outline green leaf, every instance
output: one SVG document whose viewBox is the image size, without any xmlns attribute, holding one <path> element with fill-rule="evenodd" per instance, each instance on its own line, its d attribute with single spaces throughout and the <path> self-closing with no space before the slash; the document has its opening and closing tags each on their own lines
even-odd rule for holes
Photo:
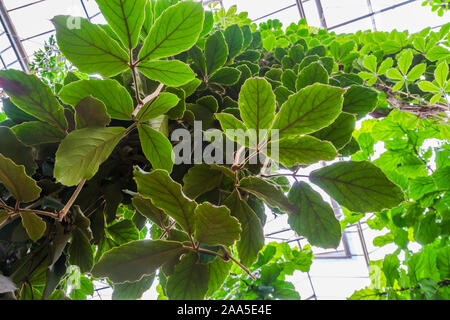
<svg viewBox="0 0 450 320">
<path fill-rule="evenodd" d="M 90 180 L 97 172 L 99 167 L 110 155 L 116 146 L 125 135 L 126 129 L 122 127 L 109 127 L 107 128 L 88 128 L 72 131 L 61 143 L 56 153 L 54 175 L 57 181 L 67 186 L 73 186 L 77 185 L 83 180 Z"/>
<path fill-rule="evenodd" d="M 224 34 L 228 47 L 228 61 L 230 61 L 240 53 L 243 47 L 243 40 L 244 42 L 243 34 L 240 27 L 236 24 L 233 24 L 225 29 Z"/>
<path fill-rule="evenodd" d="M 373 89 L 362 86 L 356 85 L 351 85 L 344 94 L 343 111 L 353 114 L 355 114 L 358 120 L 362 118 L 375 109 L 378 99 L 378 93 Z"/>
<path fill-rule="evenodd" d="M 259 252 L 264 245 L 264 234 L 262 226 L 258 217 L 251 207 L 244 201 L 240 197 L 238 191 L 234 190 L 232 194 L 226 199 L 224 203 L 231 211 L 231 215 L 237 218 L 241 225 L 240 239 L 236 245 L 240 261 L 246 266 L 251 266 L 256 260 Z"/>
<path fill-rule="evenodd" d="M 326 161 L 330 161 L 337 157 L 337 152 L 334 146 L 329 141 L 322 141 L 314 137 L 308 136 L 297 137 L 287 138 L 277 141 L 278 146 L 272 142 L 267 146 L 268 156 L 276 161 L 278 161 L 289 167 L 293 166 L 296 164 L 311 164 L 321 160 Z M 279 154 L 274 153 L 274 148 Z M 275 159 L 277 155 L 279 159 Z"/>
<path fill-rule="evenodd" d="M 147 38 L 146 38 L 143 46 L 139 54 L 139 60 L 144 60 L 148 61 L 161 58 L 172 56 L 187 50 L 195 44 L 203 28 L 204 16 L 204 11 L 201 3 L 188 1 L 183 1 L 166 9 L 154 23 Z"/>
<path fill-rule="evenodd" d="M 236 240 L 240 239 L 241 228 L 238 220 L 230 215 L 230 210 L 224 206 L 218 207 L 206 202 L 197 206 L 195 210 L 195 230 L 194 235 L 196 240 L 203 244 L 214 246 L 219 245 L 232 246 Z"/>
<path fill-rule="evenodd" d="M 281 108 L 275 119 L 272 129 L 278 130 L 278 139 L 281 139 L 311 133 L 330 125 L 338 116 L 342 110 L 342 107 L 344 90 L 339 88 L 321 84 L 315 84 L 301 90 L 297 93 L 290 96 L 287 102 Z"/>
<path fill-rule="evenodd" d="M 363 61 L 363 66 L 367 69 L 373 73 L 377 73 L 377 59 L 375 56 L 371 55 L 370 56 L 366 56 Z"/>
<path fill-rule="evenodd" d="M 354 115 L 349 114 L 343 111 L 336 120 L 329 126 L 311 135 L 321 140 L 329 141 L 333 144 L 336 149 L 340 149 L 344 147 L 352 138 L 352 134 L 355 128 L 356 119 Z"/>
<path fill-rule="evenodd" d="M 135 209 L 142 215 L 150 220 L 161 228 L 166 225 L 167 217 L 162 210 L 158 208 L 152 204 L 151 200 L 145 199 L 139 195 L 137 195 L 132 199 L 132 203 Z"/>
<path fill-rule="evenodd" d="M 205 45 L 205 52 L 207 73 L 212 74 L 226 63 L 228 56 L 228 47 L 223 34 L 221 31 L 217 31 L 207 38 Z"/>
<path fill-rule="evenodd" d="M 440 88 L 436 86 L 432 83 L 428 81 L 422 81 L 418 83 L 419 88 L 423 91 L 430 92 L 440 92 Z"/>
<path fill-rule="evenodd" d="M 82 73 L 93 74 L 98 73 L 105 77 L 112 77 L 128 69 L 129 56 L 126 51 L 99 26 L 91 23 L 86 18 L 58 15 L 51 20 L 56 29 L 56 36 L 59 48 L 66 58 L 76 66 Z"/>
<path fill-rule="evenodd" d="M 435 70 L 434 75 L 435 75 L 435 79 L 442 89 L 443 87 L 444 89 L 445 83 L 446 83 L 449 71 L 448 63 L 447 63 L 444 61 L 439 64 Z"/>
<path fill-rule="evenodd" d="M 399 58 L 397 60 L 398 66 L 403 75 L 405 75 L 407 74 L 410 67 L 411 66 L 414 55 L 413 56 L 412 50 L 406 50 L 401 53 Z"/>
<path fill-rule="evenodd" d="M 96 79 L 91 79 L 87 80 L 82 80 L 70 83 L 59 92 L 59 96 L 64 103 L 72 105 L 74 107 L 85 97 L 91 96 L 101 101 L 105 104 L 108 113 L 112 118 L 122 120 L 131 120 L 131 115 L 134 109 L 133 101 L 128 91 L 115 80 L 109 79 L 102 80 Z"/>
<path fill-rule="evenodd" d="M 340 204 L 344 206 L 349 210 L 361 213 L 378 212 L 384 209 L 394 207 L 400 204 L 404 199 L 403 191 L 396 185 L 390 181 L 380 169 L 371 163 L 366 161 L 356 162 L 352 160 L 347 162 L 339 162 L 334 164 L 312 172 L 310 176 L 310 181 L 319 186 L 324 190 Z"/>
<path fill-rule="evenodd" d="M 293 92 L 296 92 L 296 88 L 297 76 L 293 70 L 287 69 L 282 75 L 281 80 L 284 86 L 288 89 Z"/>
<path fill-rule="evenodd" d="M 393 86 L 392 90 L 394 91 L 394 92 L 399 90 L 405 85 L 405 81 L 403 80 L 402 80 L 398 82 Z"/>
<path fill-rule="evenodd" d="M 141 298 L 144 293 L 150 289 L 153 283 L 155 278 L 154 274 L 149 276 L 145 276 L 140 280 L 136 282 L 119 284 L 114 284 L 114 289 L 112 295 L 112 300 L 137 300 Z"/>
<path fill-rule="evenodd" d="M 128 0 L 96 0 L 100 10 L 108 23 L 108 24 L 114 31 L 120 39 L 124 46 L 131 49 L 137 46 L 140 34 L 145 18 L 145 14 L 146 0 L 126 1 Z"/>
<path fill-rule="evenodd" d="M 391 68 L 386 73 L 386 74 L 389 78 L 397 80 L 401 80 L 403 79 L 403 75 L 397 70 L 399 69 Z"/>
<path fill-rule="evenodd" d="M 266 181 L 259 178 L 253 177 L 245 177 L 240 182 L 239 188 L 253 194 L 259 198 L 272 207 L 276 207 L 283 211 L 287 213 L 293 214 L 297 214 L 297 209 L 288 199 L 283 192 L 272 184 Z"/>
<path fill-rule="evenodd" d="M 247 128 L 245 124 L 232 115 L 225 113 L 216 113 L 215 116 L 219 122 L 225 135 L 232 141 L 238 142 L 242 146 L 250 146 L 251 141 L 252 143 L 256 138 L 250 134 L 247 138 L 246 133 L 250 133 Z"/>
<path fill-rule="evenodd" d="M 24 211 L 20 213 L 20 215 L 22 220 L 22 224 L 31 240 L 35 242 L 41 238 L 43 236 L 46 229 L 46 223 L 37 215 L 30 211 Z"/>
<path fill-rule="evenodd" d="M 264 78 L 252 78 L 247 80 L 242 87 L 239 96 L 239 106 L 241 117 L 245 125 L 250 129 L 255 129 L 257 135 L 260 129 L 270 129 L 275 116 L 275 96 L 269 83 Z"/>
<path fill-rule="evenodd" d="M 51 143 L 55 143 L 59 142 L 64 139 L 65 135 L 62 131 L 55 127 L 49 125 L 43 122 L 35 121 L 25 122 L 19 125 L 14 126 L 11 129 L 20 141 L 27 145 L 33 146 L 43 144 Z"/>
<path fill-rule="evenodd" d="M 0 152 L 3 156 L 12 160 L 16 164 L 25 166 L 26 174 L 33 175 L 36 170 L 37 166 L 34 160 L 33 149 L 30 147 L 26 146 L 21 142 L 18 139 L 13 131 L 9 127 L 0 127 Z"/>
<path fill-rule="evenodd" d="M 181 185 L 173 181 L 167 172 L 159 169 L 154 170 L 150 173 L 146 173 L 137 168 L 134 171 L 135 178 L 138 188 L 138 192 L 145 198 L 150 199 L 155 206 L 163 210 L 168 215 L 172 217 L 183 229 L 189 233 L 193 233 L 195 224 L 194 217 L 194 211 L 197 206 L 195 202 L 185 197 L 181 189 Z"/>
<path fill-rule="evenodd" d="M 25 167 L 22 165 L 16 165 L 11 159 L 7 158 L 0 154 L 0 181 L 16 200 L 22 202 L 27 203 L 35 200 L 40 197 L 41 189 L 37 184 L 35 180 L 26 175 L 25 171 Z"/>
<path fill-rule="evenodd" d="M 93 265 L 93 252 L 91 248 L 90 242 L 86 236 L 81 230 L 77 228 L 72 233 L 72 238 L 71 243 L 69 249 L 69 262 L 71 265 L 75 265 L 79 266 L 81 272 L 84 273 L 88 272 L 92 269 Z"/>
<path fill-rule="evenodd" d="M 387 71 L 389 69 L 393 66 L 393 59 L 389 57 L 390 58 L 385 59 L 380 65 L 378 69 L 378 75 L 384 75 Z"/>
<path fill-rule="evenodd" d="M 238 69 L 227 67 L 225 67 L 220 69 L 213 73 L 209 79 L 209 82 L 223 85 L 230 86 L 236 83 L 239 79 L 241 75 L 241 73 Z"/>
<path fill-rule="evenodd" d="M 313 62 L 299 73 L 296 83 L 296 89 L 299 90 L 313 84 L 318 83 L 328 84 L 328 73 L 324 67 L 318 62 Z"/>
<path fill-rule="evenodd" d="M 76 128 L 79 129 L 90 127 L 105 127 L 110 123 L 111 119 L 107 112 L 106 107 L 103 102 L 90 96 L 83 99 L 77 104 L 75 108 L 76 112 L 75 116 Z"/>
<path fill-rule="evenodd" d="M 49 87 L 44 84 L 34 75 L 28 75 L 21 71 L 11 69 L 9 70 L 0 71 L 0 81 L 4 90 L 8 95 L 13 103 L 22 110 L 40 120 L 48 123 L 57 127 L 63 132 L 65 132 L 67 128 L 67 122 L 64 115 L 64 108 L 61 106 Z"/>
<path fill-rule="evenodd" d="M 436 45 L 430 49 L 426 55 L 426 58 L 431 61 L 442 60 L 444 60 L 450 57 L 450 51 L 442 46 Z"/>
<path fill-rule="evenodd" d="M 226 262 L 219 258 L 215 258 L 212 262 L 208 264 L 209 277 L 208 288 L 207 296 L 210 296 L 220 289 L 227 278 L 233 265 L 231 261 Z"/>
<path fill-rule="evenodd" d="M 407 75 L 407 80 L 410 81 L 414 81 L 420 78 L 422 75 L 426 70 L 427 65 L 424 63 L 414 66 Z"/>
<path fill-rule="evenodd" d="M 304 182 L 297 182 L 292 186 L 288 197 L 291 202 L 296 204 L 298 208 L 298 214 L 289 216 L 288 222 L 292 228 L 298 235 L 306 237 L 311 245 L 326 248 L 337 248 L 341 239 L 341 230 L 339 222 L 336 218 L 331 206 L 323 200 L 320 194 L 312 189 L 311 186 Z"/>
<path fill-rule="evenodd" d="M 106 228 L 107 232 L 114 241 L 119 244 L 124 244 L 129 242 L 134 241 L 139 239 L 139 231 L 136 226 L 132 221 L 128 219 L 124 219 L 111 225 Z"/>
<path fill-rule="evenodd" d="M 210 165 L 204 164 L 199 164 L 189 169 L 188 173 L 183 177 L 183 191 L 189 198 L 194 199 L 201 195 L 218 187 L 222 182 L 224 174 L 221 171 L 213 169 Z"/>
<path fill-rule="evenodd" d="M 140 62 L 137 69 L 150 79 L 158 81 L 168 86 L 178 87 L 187 84 L 195 78 L 195 75 L 191 68 L 186 64 L 180 61 L 176 60 L 157 60 L 153 61 L 146 61 Z"/>
<path fill-rule="evenodd" d="M 98 262 L 91 271 L 92 275 L 98 278 L 108 277 L 113 283 L 134 282 L 139 281 L 144 277 L 153 274 L 159 268 L 166 263 L 181 255 L 185 250 L 180 242 L 158 240 L 154 241 L 150 240 L 137 240 L 114 248 L 104 253 Z"/>
<path fill-rule="evenodd" d="M 138 112 L 137 118 L 141 122 L 145 122 L 158 117 L 159 116 L 165 114 L 179 103 L 180 99 L 176 95 L 171 93 L 164 92 L 159 94 L 159 95 L 156 99 L 149 102 Z"/>
<path fill-rule="evenodd" d="M 208 265 L 199 263 L 197 254 L 193 253 L 190 253 L 183 256 L 179 264 L 175 268 L 174 273 L 169 277 L 166 289 L 168 298 L 172 300 L 202 300 L 208 291 L 209 274 Z"/>
<path fill-rule="evenodd" d="M 174 161 L 173 152 L 171 143 L 166 136 L 159 132 L 153 129 L 149 125 L 141 124 L 138 126 L 138 130 L 142 149 L 146 157 L 151 163 L 153 168 L 158 169 L 164 169 L 171 172 L 173 167 Z"/>
</svg>

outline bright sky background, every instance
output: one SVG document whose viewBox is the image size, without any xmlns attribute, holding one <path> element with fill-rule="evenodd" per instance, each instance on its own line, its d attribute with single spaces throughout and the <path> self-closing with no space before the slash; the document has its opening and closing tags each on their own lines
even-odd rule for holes
<svg viewBox="0 0 450 320">
<path fill-rule="evenodd" d="M 348 231 L 349 242 L 351 251 L 355 256 L 351 259 L 315 260 L 310 273 L 315 292 L 319 299 L 344 299 L 352 294 L 354 290 L 362 288 L 368 284 L 368 270 L 364 260 L 360 241 L 356 227 L 352 227 Z M 26 39 L 33 36 L 53 29 L 50 19 L 55 15 L 64 14 L 79 16 L 85 16 L 79 0 L 48 0 L 38 4 L 18 10 L 14 10 L 10 14 L 21 39 Z M 429 26 L 433 27 L 441 25 L 450 21 L 448 12 L 444 17 L 438 17 L 436 13 L 431 12 L 430 7 L 425 8 L 421 7 L 422 0 L 418 0 L 409 4 L 375 16 L 378 31 L 407 30 L 414 33 Z M 333 26 L 369 13 L 366 0 L 322 0 L 323 7 L 328 27 Z M 225 7 L 238 4 L 238 11 L 248 11 L 250 18 L 255 19 L 295 3 L 295 0 L 223 0 Z M 374 233 L 364 225 L 367 246 L 373 260 L 381 259 L 385 254 L 393 251 L 391 247 L 380 249 L 372 246 L 372 239 L 380 233 Z M 309 297 L 313 292 L 307 275 L 299 272 L 292 280 L 296 285 L 303 299 Z M 287 10 L 259 21 L 276 18 L 282 21 L 285 27 L 292 22 L 298 22 L 300 16 L 296 6 Z M 320 27 L 320 22 L 314 0 L 310 0 L 304 4 L 308 25 Z M 351 32 L 359 30 L 372 29 L 372 22 L 370 17 L 355 23 L 333 30 L 340 33 Z M 22 42 L 30 56 L 41 47 L 50 34 L 45 35 Z M 265 230 L 266 234 L 287 227 L 285 216 L 274 220 L 272 215 L 268 212 L 268 222 Z M 405 1 L 403 0 L 371 0 L 374 12 Z M 7 8 L 12 9 L 30 3 L 36 0 L 0 0 L 4 2 Z M 86 4 L 88 13 L 91 17 L 99 11 L 93 0 L 88 0 Z M 8 50 L 2 54 L 7 64 L 15 60 L 12 50 Z M 4 34 L 0 39 L 0 52 L 10 44 Z M 147 299 L 155 299 L 155 284 L 152 289 L 143 297 Z M 295 235 L 292 231 L 277 236 L 293 239 Z M 108 299 L 111 293 L 110 289 L 101 292 L 102 297 Z M 99 24 L 104 22 L 102 16 L 98 16 L 92 21 Z M 20 68 L 17 64 L 10 68 Z"/>
</svg>

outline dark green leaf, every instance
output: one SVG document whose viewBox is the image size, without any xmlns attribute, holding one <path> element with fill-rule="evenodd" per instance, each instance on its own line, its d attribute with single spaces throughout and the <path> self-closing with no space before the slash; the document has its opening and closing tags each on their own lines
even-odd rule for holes
<svg viewBox="0 0 450 320">
<path fill-rule="evenodd" d="M 79 129 L 90 127 L 105 127 L 110 123 L 111 119 L 107 112 L 106 107 L 103 102 L 90 96 L 83 99 L 77 104 L 75 108 L 76 112 L 75 117 L 76 124 L 76 128 Z"/>
<path fill-rule="evenodd" d="M 151 128 L 149 125 L 142 124 L 138 126 L 139 135 L 143 152 L 152 165 L 153 168 L 158 169 L 164 169 L 171 172 L 173 167 L 173 154 L 171 142 L 168 139 L 168 138 L 161 133 Z"/>
</svg>

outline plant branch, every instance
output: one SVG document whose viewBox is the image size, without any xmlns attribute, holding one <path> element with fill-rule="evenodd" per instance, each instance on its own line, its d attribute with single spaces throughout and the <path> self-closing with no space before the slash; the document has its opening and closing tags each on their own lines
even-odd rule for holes
<svg viewBox="0 0 450 320">
<path fill-rule="evenodd" d="M 61 222 L 68 212 L 76 200 L 84 185 L 86 181 L 87 180 L 82 180 L 77 187 L 75 191 L 67 203 L 64 207 L 59 213 L 58 215 L 59 217 L 59 221 Z"/>
<path fill-rule="evenodd" d="M 138 114 L 143 107 L 149 102 L 159 96 L 164 86 L 165 85 L 161 83 L 153 93 L 149 95 L 141 101 L 139 101 L 139 103 L 137 107 L 135 109 L 132 114 L 132 119 L 136 120 Z"/>
</svg>

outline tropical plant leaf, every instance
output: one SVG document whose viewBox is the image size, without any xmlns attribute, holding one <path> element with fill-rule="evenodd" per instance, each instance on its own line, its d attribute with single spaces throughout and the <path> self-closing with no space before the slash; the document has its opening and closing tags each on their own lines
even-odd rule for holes
<svg viewBox="0 0 450 320">
<path fill-rule="evenodd" d="M 171 173 L 174 161 L 172 146 L 168 138 L 161 133 L 155 130 L 148 125 L 140 124 L 138 128 L 142 149 L 146 157 L 150 162 L 155 169 L 164 169 Z"/>
</svg>

